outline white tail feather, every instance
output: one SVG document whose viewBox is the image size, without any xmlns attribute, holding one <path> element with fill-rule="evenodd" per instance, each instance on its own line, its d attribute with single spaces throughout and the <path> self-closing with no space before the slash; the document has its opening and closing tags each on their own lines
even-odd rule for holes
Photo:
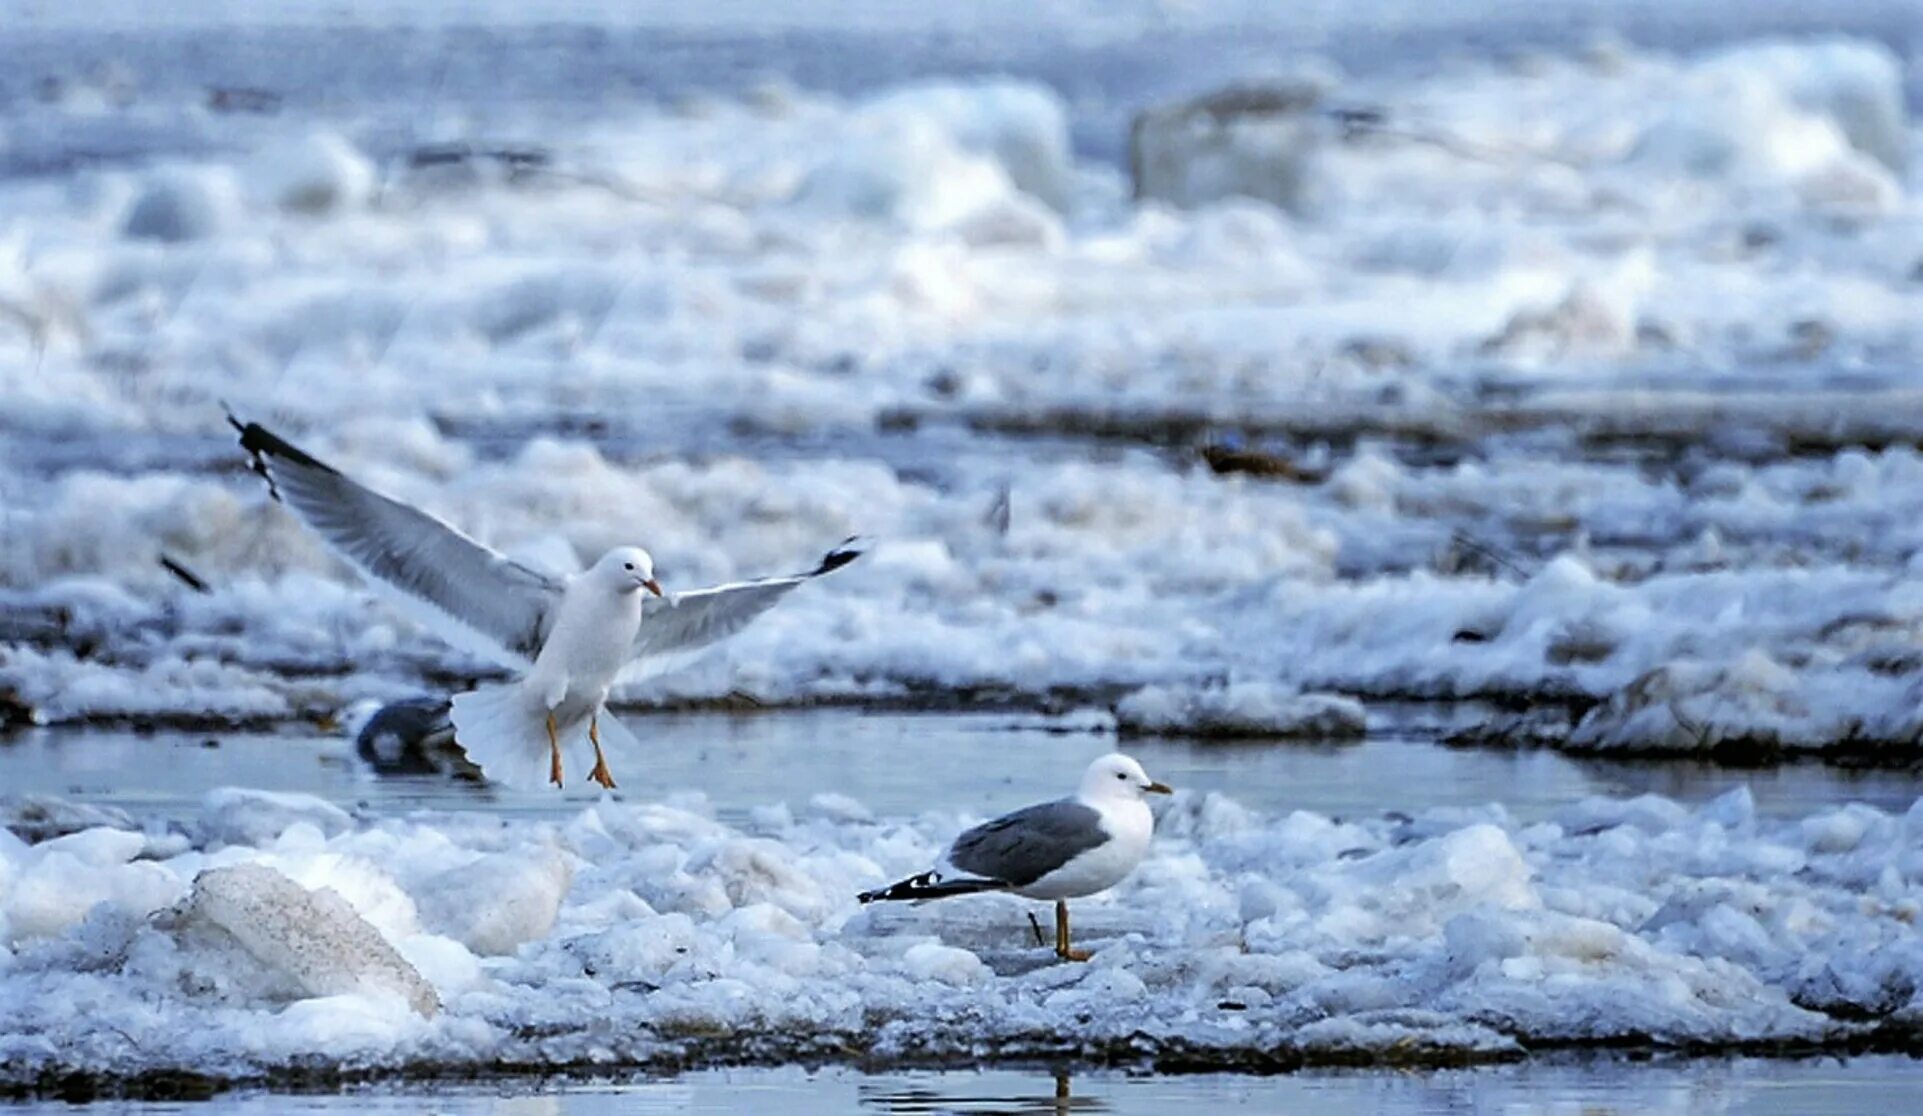
<svg viewBox="0 0 1923 1116">
<path fill-rule="evenodd" d="M 518 789 L 538 789 L 548 784 L 550 757 L 545 710 L 518 682 L 483 685 L 453 698 L 451 713 L 457 743 L 490 781 Z"/>
</svg>

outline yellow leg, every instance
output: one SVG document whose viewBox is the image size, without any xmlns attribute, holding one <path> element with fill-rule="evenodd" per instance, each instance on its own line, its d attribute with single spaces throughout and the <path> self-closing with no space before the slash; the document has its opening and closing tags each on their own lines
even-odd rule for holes
<svg viewBox="0 0 1923 1116">
<path fill-rule="evenodd" d="M 562 758 L 558 740 L 558 734 L 557 725 L 551 712 L 546 719 L 546 728 L 550 739 L 551 751 L 550 782 L 558 788 L 563 785 L 563 773 Z"/>
<path fill-rule="evenodd" d="M 1065 960 L 1082 962 L 1090 959 L 1091 955 L 1088 951 L 1071 949 L 1070 944 L 1070 936 L 1068 910 L 1065 900 L 1057 900 L 1056 907 L 1057 939 L 1056 950 L 1059 957 Z"/>
<path fill-rule="evenodd" d="M 594 748 L 595 756 L 595 764 L 589 778 L 606 789 L 616 789 L 616 784 L 608 768 L 598 733 L 598 715 L 590 717 L 589 736 Z"/>
</svg>

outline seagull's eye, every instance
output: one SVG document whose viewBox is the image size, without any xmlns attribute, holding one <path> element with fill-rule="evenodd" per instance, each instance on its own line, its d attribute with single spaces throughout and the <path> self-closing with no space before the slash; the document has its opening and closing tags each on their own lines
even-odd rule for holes
<svg viewBox="0 0 1923 1116">
<path fill-rule="evenodd" d="M 631 571 L 635 568 L 633 562 L 628 562 L 623 564 L 626 570 Z"/>
<path fill-rule="evenodd" d="M 1119 780 L 1126 780 L 1126 774 L 1122 772 L 1117 772 L 1115 777 Z"/>
</svg>

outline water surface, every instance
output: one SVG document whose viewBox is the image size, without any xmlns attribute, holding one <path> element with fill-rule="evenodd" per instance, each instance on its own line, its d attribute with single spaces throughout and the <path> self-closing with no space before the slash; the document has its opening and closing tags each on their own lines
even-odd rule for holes
<svg viewBox="0 0 1923 1116">
<path fill-rule="evenodd" d="M 737 715 L 690 713 L 627 716 L 646 752 L 615 763 L 620 798 L 642 802 L 698 790 L 725 820 L 738 821 L 755 807 L 784 802 L 799 808 L 821 793 L 849 796 L 882 816 L 939 810 L 984 814 L 1069 792 L 1089 758 L 1119 746 L 1109 733 L 1062 732 L 1054 721 L 1014 713 L 928 714 L 812 708 Z M 1144 737 L 1121 744 L 1154 774 L 1182 790 L 1222 793 L 1264 814 L 1303 810 L 1344 818 L 1500 803 L 1519 819 L 1539 819 L 1587 796 L 1625 797 L 1654 792 L 1693 805 L 1746 785 L 1764 814 L 1795 817 L 1853 801 L 1900 813 L 1918 798 L 1923 779 L 1907 770 L 1851 771 L 1808 762 L 1754 770 L 1687 761 L 1637 762 L 1574 757 L 1549 750 L 1455 749 L 1409 735 L 1378 734 L 1358 742 L 1202 742 Z M 481 810 L 528 816 L 559 816 L 597 799 L 597 789 L 581 780 L 562 792 L 511 792 L 438 776 L 373 777 L 341 737 L 279 733 L 200 733 L 43 727 L 0 739 L 0 793 L 48 794 L 123 807 L 143 815 L 177 815 L 195 810 L 207 790 L 226 785 L 309 793 L 383 814 L 426 809 Z"/>
<path fill-rule="evenodd" d="M 391 1113 L 431 1111 L 457 1116 L 607 1116 L 617 1113 L 780 1111 L 792 1116 L 855 1112 L 897 1114 L 1156 1114 L 1230 1109 L 1279 1113 L 1374 1113 L 1386 1116 L 1496 1112 L 1739 1114 L 1795 1116 L 1910 1111 L 1923 1080 L 1923 1062 L 1894 1055 L 1855 1058 L 1792 1060 L 1724 1059 L 1654 1062 L 1597 1057 L 1437 1071 L 1319 1071 L 1264 1077 L 1228 1074 L 1171 1076 L 1133 1075 L 1117 1071 L 1065 1074 L 1036 1070 L 938 1071 L 869 1074 L 837 1069 L 810 1071 L 799 1068 L 709 1070 L 634 1082 L 389 1087 L 303 1096 L 240 1091 L 191 1102 L 112 1102 L 99 1107 L 149 1116 L 176 1113 L 216 1116 L 293 1113 Z M 15 1106 L 22 1114 L 73 1110 L 64 1102 L 45 1100 Z"/>
</svg>

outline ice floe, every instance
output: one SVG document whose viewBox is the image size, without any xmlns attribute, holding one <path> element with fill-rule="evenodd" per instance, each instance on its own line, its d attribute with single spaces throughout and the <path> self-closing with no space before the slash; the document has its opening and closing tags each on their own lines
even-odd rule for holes
<svg viewBox="0 0 1923 1116">
<path fill-rule="evenodd" d="M 1914 1040 L 1923 957 L 1914 932 L 1923 849 L 1918 816 L 1849 805 L 1791 819 L 1761 819 L 1741 789 L 1693 810 L 1661 797 L 1574 802 L 1546 822 L 1517 823 L 1499 806 L 1366 818 L 1256 814 L 1215 793 L 1183 792 L 1162 814 L 1149 860 L 1109 895 L 1080 903 L 1077 923 L 1094 961 L 1060 965 L 1031 936 L 1023 900 L 992 895 L 903 910 L 857 907 L 853 894 L 926 862 L 963 818 L 869 816 L 857 807 L 758 810 L 740 826 L 717 821 L 698 795 L 645 804 L 601 803 L 561 822 L 508 821 L 481 814 L 422 814 L 339 823 L 332 806 L 279 799 L 280 820 L 264 825 L 256 796 L 215 794 L 196 817 L 97 827 L 34 844 L 0 831 L 0 998 L 10 1023 L 0 1041 L 0 1082 L 17 1087 L 71 1073 L 115 1080 L 178 1072 L 239 1081 L 297 1073 L 446 1073 L 504 1065 L 554 1069 L 804 1058 L 880 1064 L 1060 1055 L 1192 1066 L 1272 1067 L 1316 1061 L 1466 1059 L 1568 1044 L 1763 1050 Z"/>
</svg>

